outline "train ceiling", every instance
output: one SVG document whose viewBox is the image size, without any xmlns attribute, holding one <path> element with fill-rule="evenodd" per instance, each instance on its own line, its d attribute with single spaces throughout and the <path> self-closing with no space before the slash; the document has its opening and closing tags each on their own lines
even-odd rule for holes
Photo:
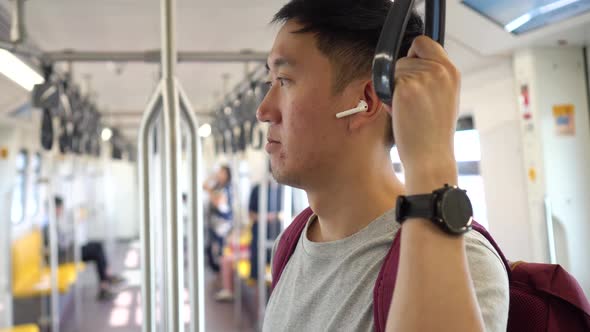
<svg viewBox="0 0 590 332">
<path fill-rule="evenodd" d="M 88 51 L 143 51 L 157 49 L 160 45 L 160 17 L 158 1 L 129 0 L 104 0 L 100 1 L 78 0 L 26 0 L 26 29 L 29 41 L 45 52 L 60 52 L 65 50 Z M 179 51 L 206 51 L 237 52 L 248 50 L 265 53 L 270 49 L 276 29 L 268 24 L 273 14 L 279 9 L 283 2 L 274 0 L 206 0 L 202 1 L 178 0 L 177 42 Z M 563 41 L 570 45 L 590 45 L 590 14 L 585 14 L 518 36 L 511 34 L 494 22 L 462 4 L 460 0 L 448 0 L 446 46 L 452 58 L 465 75 L 506 59 L 518 48 L 529 46 L 554 46 Z M 89 89 L 99 111 L 104 113 L 103 120 L 110 125 L 120 126 L 122 133 L 132 141 L 135 137 L 141 114 L 158 79 L 158 66 L 150 63 L 102 63 L 74 63 L 73 68 L 73 80 L 84 89 Z M 200 112 L 218 112 L 223 90 L 228 90 L 245 78 L 245 65 L 241 63 L 199 63 L 179 63 L 177 74 L 194 106 Z M 11 113 L 30 100 L 30 94 L 0 75 L 0 113 Z M 0 0 L 3 13 L 9 12 L 9 0 Z M 6 37 L 6 24 L 0 24 L 0 40 Z"/>
</svg>

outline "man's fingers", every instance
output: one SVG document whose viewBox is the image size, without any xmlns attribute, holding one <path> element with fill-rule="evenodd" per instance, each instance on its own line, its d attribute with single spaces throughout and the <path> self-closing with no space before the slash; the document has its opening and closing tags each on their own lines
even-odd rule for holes
<svg viewBox="0 0 590 332">
<path fill-rule="evenodd" d="M 431 60 L 422 59 L 418 58 L 411 58 L 408 57 L 399 59 L 396 63 L 396 75 L 402 75 L 406 72 L 421 71 L 425 72 L 436 71 L 436 67 L 442 67 L 439 69 L 444 69 L 440 63 L 435 62 Z"/>
<path fill-rule="evenodd" d="M 412 58 L 417 58 L 429 60 L 446 64 L 451 64 L 446 51 L 440 44 L 433 40 L 429 37 L 425 36 L 420 36 L 415 38 L 409 50 L 407 57 Z"/>
<path fill-rule="evenodd" d="M 403 58 L 398 60 L 396 64 L 395 78 L 396 82 L 398 78 L 406 76 L 409 73 L 417 74 L 425 79 L 430 79 L 438 81 L 442 84 L 451 80 L 453 81 L 458 79 L 458 73 L 455 67 L 451 64 L 450 66 L 446 66 L 440 63 L 430 60 L 415 58 Z"/>
</svg>

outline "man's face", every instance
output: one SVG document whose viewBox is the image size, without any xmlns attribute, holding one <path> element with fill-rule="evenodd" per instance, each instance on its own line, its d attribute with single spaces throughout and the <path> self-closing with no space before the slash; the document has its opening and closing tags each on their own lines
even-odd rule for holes
<svg viewBox="0 0 590 332">
<path fill-rule="evenodd" d="M 269 122 L 268 141 L 266 149 L 270 156 L 273 175 L 278 182 L 300 188 L 305 188 L 319 184 L 327 179 L 332 171 L 341 164 L 346 156 L 346 145 L 343 141 L 346 135 L 346 122 L 337 120 L 334 114 L 357 105 L 358 98 L 345 93 L 333 94 L 333 68 L 328 58 L 318 50 L 314 35 L 310 33 L 291 33 L 300 29 L 301 25 L 291 20 L 286 23 L 278 33 L 267 63 L 269 67 L 269 80 L 272 86 L 259 108 L 257 116 L 260 121 Z"/>
</svg>

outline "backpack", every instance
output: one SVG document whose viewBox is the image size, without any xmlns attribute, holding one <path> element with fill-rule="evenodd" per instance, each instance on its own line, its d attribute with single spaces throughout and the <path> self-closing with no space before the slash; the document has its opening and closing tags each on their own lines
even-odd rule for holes
<svg viewBox="0 0 590 332">
<path fill-rule="evenodd" d="M 511 263 L 507 260 L 494 240 L 484 227 L 474 222 L 473 229 L 481 234 L 491 243 L 504 263 L 508 276 L 510 292 L 510 300 L 507 331 L 511 332 L 522 331 L 560 331 L 577 332 L 590 331 L 590 305 L 577 281 L 559 265 L 543 264 L 521 262 Z M 387 317 L 393 294 L 399 261 L 401 228 L 394 238 L 391 248 L 385 258 L 375 284 L 373 292 L 373 310 L 375 331 L 380 332 L 385 331 Z M 272 291 L 276 286 L 287 263 L 297 246 L 300 237 L 309 219 L 313 213 L 311 209 L 307 208 L 295 218 L 293 222 L 285 231 L 281 237 L 273 259 L 272 274 Z"/>
</svg>

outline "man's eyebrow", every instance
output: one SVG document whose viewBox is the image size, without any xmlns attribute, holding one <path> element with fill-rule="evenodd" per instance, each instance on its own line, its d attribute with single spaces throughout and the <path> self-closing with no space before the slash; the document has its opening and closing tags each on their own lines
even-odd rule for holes
<svg viewBox="0 0 590 332">
<path fill-rule="evenodd" d="M 283 58 L 279 57 L 274 60 L 272 64 L 272 68 L 275 69 L 281 67 L 289 66 L 293 66 L 294 65 L 292 61 L 290 61 L 285 58 Z M 268 61 L 265 65 L 267 71 L 270 71 L 271 69 L 271 65 L 268 64 Z"/>
</svg>

